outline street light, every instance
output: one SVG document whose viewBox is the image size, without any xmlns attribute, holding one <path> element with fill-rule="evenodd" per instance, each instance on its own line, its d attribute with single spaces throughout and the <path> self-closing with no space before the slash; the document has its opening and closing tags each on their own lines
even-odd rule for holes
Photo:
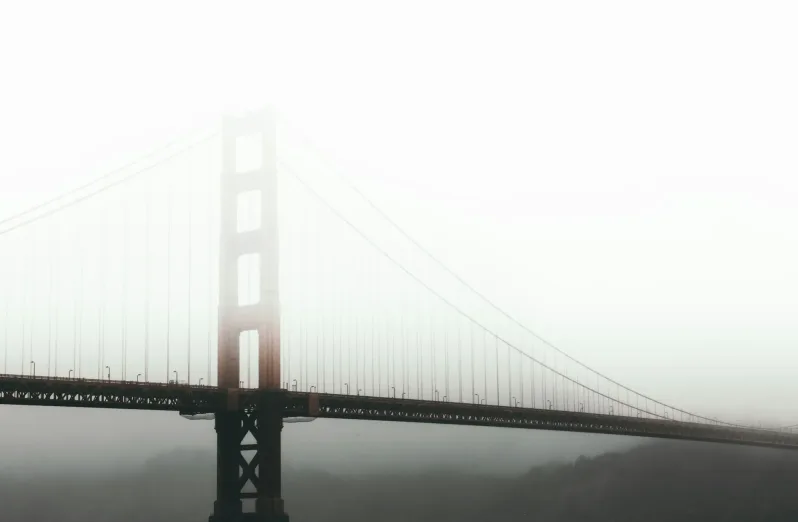
<svg viewBox="0 0 798 522">
<path fill-rule="evenodd" d="M 35 361 L 30 361 L 30 365 L 32 365 L 32 369 L 31 374 L 34 378 L 35 376 L 35 372 L 36 368 Z"/>
<path fill-rule="evenodd" d="M 178 384 L 178 372 L 176 370 L 172 372 L 175 374 L 174 384 Z"/>
<path fill-rule="evenodd" d="M 437 389 L 435 391 L 435 400 L 438 401 L 439 399 L 439 393 Z"/>
<path fill-rule="evenodd" d="M 514 402 L 514 407 L 518 407 L 518 402 L 516 398 L 516 397 L 513 396 L 512 399 Z"/>
<path fill-rule="evenodd" d="M 346 388 L 346 393 L 348 396 L 349 392 L 349 385 L 348 383 L 344 383 L 344 385 Z"/>
<path fill-rule="evenodd" d="M 547 400 L 548 404 L 548 409 L 552 410 L 552 405 L 551 400 Z"/>
<path fill-rule="evenodd" d="M 202 383 L 203 379 L 204 378 L 200 377 L 198 383 L 199 386 L 202 386 Z"/>
<path fill-rule="evenodd" d="M 139 378 L 140 378 L 142 374 L 140 373 L 138 373 L 136 377 L 136 381 L 137 383 L 139 382 Z"/>
<path fill-rule="evenodd" d="M 404 401 L 406 393 L 404 391 L 402 394 L 402 398 Z"/>
<path fill-rule="evenodd" d="M 107 369 L 107 378 L 110 382 L 110 367 L 108 366 L 104 367 Z"/>
<path fill-rule="evenodd" d="M 314 393 L 314 390 L 317 390 L 317 386 L 314 385 L 310 387 L 310 393 Z"/>
<path fill-rule="evenodd" d="M 475 396 L 477 400 L 477 404 L 480 404 L 480 398 L 478 393 L 474 393 L 474 397 Z"/>
<path fill-rule="evenodd" d="M 294 391 L 298 391 L 298 381 L 299 380 L 295 379 L 291 382 L 293 382 L 292 386 Z"/>
<path fill-rule="evenodd" d="M 357 394 L 357 396 L 360 396 L 362 389 L 358 389 Z"/>
<path fill-rule="evenodd" d="M 68 379 L 71 379 L 72 377 L 72 375 L 74 371 L 73 369 L 70 369 L 68 373 Z"/>
<path fill-rule="evenodd" d="M 581 402 L 579 403 L 580 407 L 580 412 L 584 412 L 584 403 Z"/>
<path fill-rule="evenodd" d="M 393 386 L 391 387 L 392 391 L 392 397 L 395 399 L 396 398 L 395 387 Z"/>
</svg>

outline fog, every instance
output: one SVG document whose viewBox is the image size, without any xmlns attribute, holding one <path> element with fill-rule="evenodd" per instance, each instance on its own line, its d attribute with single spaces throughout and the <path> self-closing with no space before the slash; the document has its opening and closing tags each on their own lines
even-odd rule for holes
<svg viewBox="0 0 798 522">
<path fill-rule="evenodd" d="M 194 3 L 140 3 L 130 8 L 98 2 L 49 3 L 45 9 L 22 3 L 0 7 L 0 51 L 6 80 L 0 87 L 0 144 L 0 220 L 128 162 L 176 137 L 213 125 L 219 115 L 270 105 L 298 132 L 284 142 L 283 155 L 315 180 L 339 170 L 431 252 L 496 303 L 569 354 L 634 389 L 687 410 L 730 420 L 784 425 L 798 422 L 794 404 L 798 300 L 795 154 L 798 78 L 793 63 L 795 7 L 788 3 L 673 2 L 663 7 L 626 2 L 568 5 L 405 3 L 391 8 L 379 3 L 227 4 L 216 9 Z M 347 473 L 384 467 L 400 472 L 444 465 L 497 473 L 522 473 L 530 464 L 593 454 L 639 443 L 633 439 L 537 432 L 320 420 L 284 428 L 287 463 Z M 3 470 L 26 466 L 78 468 L 130 466 L 175 447 L 211 447 L 214 434 L 211 423 L 186 421 L 173 414 L 0 407 L 0 460 Z M 285 315 L 296 330 L 305 310 L 297 282 L 306 267 L 286 265 Z M 211 178 L 213 157 L 193 156 L 193 164 L 170 165 L 172 180 L 200 170 Z M 194 311 L 196 343 L 203 346 L 214 317 L 203 304 Z M 350 281 L 337 272 L 328 272 L 329 294 L 338 299 Z M 9 372 L 27 371 L 28 357 L 13 349 Z M 86 321 L 86 343 L 95 350 L 96 311 Z M 3 242 L 2 267 L 19 264 L 16 252 Z M 393 282 L 363 292 L 362 309 Z M 162 332 L 163 293 L 150 312 Z M 539 344 L 528 348 L 551 363 L 554 353 Z M 298 187 L 286 185 L 285 201 L 299 201 Z M 422 258 L 378 235 L 418 264 Z M 195 278 L 214 271 L 197 260 Z M 89 376 L 105 361 L 88 359 Z M 336 203 L 358 213 L 340 193 Z M 173 365 L 154 368 L 166 379 Z M 379 235 L 377 221 L 360 224 Z M 307 260 L 305 249 L 285 253 Z M 71 368 L 67 352 L 59 373 Z M 177 358 L 185 338 L 175 337 Z M 479 320 L 501 322 L 486 312 Z M 165 254 L 151 252 L 155 265 Z M 195 234 L 214 237 L 200 226 Z"/>
<path fill-rule="evenodd" d="M 554 462 L 569 462 L 582 455 L 596 455 L 606 451 L 631 448 L 642 443 L 636 438 L 483 428 L 319 419 L 311 423 L 286 424 L 283 430 L 283 464 L 288 468 L 348 475 L 357 475 L 389 471 L 399 474 L 423 473 L 445 469 L 463 473 L 505 476 L 525 473 L 533 465 Z M 111 410 L 76 410 L 52 408 L 35 409 L 16 407 L 3 407 L 3 426 L 14 425 L 15 429 L 3 434 L 4 447 L 16 449 L 2 452 L 3 469 L 20 476 L 38 475 L 67 471 L 78 474 L 92 474 L 111 471 L 135 471 L 155 456 L 179 449 L 215 451 L 215 433 L 212 422 L 186 420 L 173 413 L 131 412 Z"/>
</svg>

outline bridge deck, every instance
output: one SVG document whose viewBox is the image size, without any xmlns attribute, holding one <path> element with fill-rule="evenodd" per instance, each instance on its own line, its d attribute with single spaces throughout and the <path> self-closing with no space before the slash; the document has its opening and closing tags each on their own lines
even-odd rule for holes
<svg viewBox="0 0 798 522">
<path fill-rule="evenodd" d="M 250 389 L 230 390 L 215 387 L 82 379 L 49 378 L 0 374 L 0 404 L 174 411 L 184 413 L 208 413 L 230 409 L 253 410 L 266 394 L 280 393 L 283 397 L 284 417 L 310 417 L 486 426 L 608 434 L 716 442 L 793 449 L 798 449 L 798 434 L 789 432 L 677 421 L 529 408 L 347 395 Z"/>
</svg>

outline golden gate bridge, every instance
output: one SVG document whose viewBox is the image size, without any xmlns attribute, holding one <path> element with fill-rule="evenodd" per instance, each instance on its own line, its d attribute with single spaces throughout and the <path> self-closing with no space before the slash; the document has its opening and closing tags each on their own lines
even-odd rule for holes
<svg viewBox="0 0 798 522">
<path fill-rule="evenodd" d="M 203 415 L 214 420 L 217 437 L 217 495 L 210 521 L 288 520 L 281 493 L 281 428 L 286 421 L 328 418 L 507 427 L 692 440 L 798 449 L 798 436 L 790 428 L 770 429 L 723 421 L 659 401 L 581 363 L 515 319 L 442 263 L 345 178 L 318 175 L 321 166 L 281 142 L 283 122 L 272 110 L 264 111 L 225 118 L 220 128 L 196 132 L 111 173 L 0 222 L 0 311 L 3 315 L 0 404 L 176 411 L 187 416 Z M 389 237 L 403 239 L 400 248 Z"/>
</svg>

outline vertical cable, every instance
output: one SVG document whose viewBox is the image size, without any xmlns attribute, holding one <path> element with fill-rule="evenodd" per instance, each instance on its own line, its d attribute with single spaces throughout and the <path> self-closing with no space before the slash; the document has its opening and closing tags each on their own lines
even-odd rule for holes
<svg viewBox="0 0 798 522">
<path fill-rule="evenodd" d="M 439 365 L 437 355 L 437 345 L 433 319 L 434 309 L 434 305 L 432 303 L 430 313 L 430 342 L 432 354 L 432 373 L 431 394 L 431 398 L 435 400 L 439 399 L 438 393 L 439 381 L 439 371 L 438 373 Z"/>
<path fill-rule="evenodd" d="M 34 323 L 33 312 L 30 315 L 30 326 L 28 335 L 30 348 L 29 352 L 32 356 L 33 335 Z M 32 237 L 30 250 L 31 254 L 27 266 L 34 266 L 35 257 L 35 235 Z M 23 334 L 23 342 L 21 347 L 22 353 L 21 365 L 23 369 L 21 373 L 24 375 L 25 362 L 25 350 L 26 338 Z M 26 288 L 26 294 L 25 298 L 26 304 L 25 308 L 27 312 L 29 299 L 28 298 L 28 288 Z M 31 276 L 24 278 L 28 281 L 34 282 L 31 274 Z M 25 327 L 25 323 L 23 323 L 23 328 Z M 30 372 L 30 365 L 29 367 L 29 374 Z"/>
<path fill-rule="evenodd" d="M 395 331 L 391 330 L 390 337 L 390 385 L 391 387 L 389 397 L 396 398 L 396 388 L 398 385 L 398 381 L 396 380 L 397 358 L 397 343 L 396 339 L 397 335 Z"/>
<path fill-rule="evenodd" d="M 52 352 L 52 306 L 53 292 L 54 270 L 54 257 L 52 252 L 54 243 L 51 231 L 48 247 L 49 282 L 48 297 L 48 347 L 47 370 L 47 376 L 50 377 Z"/>
<path fill-rule="evenodd" d="M 3 373 L 8 373 L 8 333 L 9 311 L 10 310 L 9 301 L 10 292 L 5 292 L 4 298 L 5 302 L 4 321 L 3 323 L 4 327 L 4 342 Z M 10 282 L 6 284 L 10 287 Z"/>
<path fill-rule="evenodd" d="M 551 395 L 548 389 L 548 380 L 547 378 L 549 371 L 546 367 L 546 351 L 544 348 L 543 357 L 543 366 L 541 367 L 541 371 L 543 383 L 543 407 L 546 408 L 551 401 L 548 397 Z"/>
<path fill-rule="evenodd" d="M 487 404 L 488 381 L 487 370 L 488 365 L 487 364 L 488 349 L 487 340 L 487 331 L 483 329 L 483 344 L 484 366 L 484 383 L 483 398 Z"/>
<path fill-rule="evenodd" d="M 166 313 L 167 317 L 166 326 L 166 382 L 168 383 L 170 376 L 170 344 L 171 322 L 171 250 L 172 244 L 171 240 L 172 228 L 172 193 L 169 189 L 167 200 L 167 308 Z"/>
<path fill-rule="evenodd" d="M 458 400 L 461 404 L 463 402 L 462 391 L 462 354 L 460 322 L 458 319 L 457 351 L 458 355 Z"/>
<path fill-rule="evenodd" d="M 192 257 L 193 243 L 192 239 L 193 195 L 191 188 L 191 162 L 189 157 L 189 166 L 187 178 L 187 182 L 188 188 L 187 192 L 188 196 L 188 224 L 187 222 L 188 245 L 187 278 L 188 278 L 187 289 L 188 304 L 187 305 L 187 383 L 191 385 L 191 323 L 192 317 L 191 313 L 192 295 Z"/>
<path fill-rule="evenodd" d="M 79 283 L 75 288 L 73 294 L 73 353 L 72 368 L 73 372 L 77 377 L 77 352 L 78 340 L 77 342 L 78 334 L 78 297 L 81 292 Z M 79 241 L 76 241 L 78 248 L 78 263 L 82 265 L 80 262 L 80 245 Z"/>
<path fill-rule="evenodd" d="M 99 293 L 98 337 L 98 349 L 99 353 L 98 364 L 98 379 L 102 378 L 102 371 L 105 364 L 104 328 L 104 324 L 106 297 L 106 292 L 108 276 L 107 262 L 108 246 L 108 235 L 109 221 L 107 213 L 103 224 L 103 240 L 102 244 L 104 256 L 98 256 L 99 266 L 98 272 L 101 274 L 101 283 Z"/>
<path fill-rule="evenodd" d="M 74 372 L 77 376 L 82 378 L 82 362 L 83 328 L 84 320 L 83 315 L 85 308 L 85 297 L 83 285 L 84 280 L 85 264 L 81 261 L 80 274 L 80 280 L 79 289 L 80 297 L 79 301 L 80 305 L 79 310 L 78 335 L 77 352 L 77 367 Z"/>
<path fill-rule="evenodd" d="M 22 334 L 21 349 L 20 353 L 21 357 L 20 366 L 20 375 L 24 375 L 24 347 L 26 343 L 27 331 L 27 322 L 26 311 L 28 298 L 27 294 L 29 279 L 24 273 L 25 269 L 29 266 L 29 262 L 23 261 L 21 269 L 22 274 L 20 277 L 22 281 L 22 299 L 21 314 Z"/>
<path fill-rule="evenodd" d="M 207 213 L 208 225 L 208 270 L 208 275 L 207 279 L 208 285 L 208 309 L 207 332 L 207 385 L 212 386 L 211 374 L 212 360 L 212 336 L 213 314 L 213 282 L 215 279 L 213 268 L 213 238 L 214 238 L 212 221 L 213 215 L 213 201 L 215 193 L 213 189 L 213 181 L 214 177 L 213 173 L 213 169 L 209 169 L 208 182 L 208 209 Z M 209 146 L 208 150 L 213 151 Z"/>
<path fill-rule="evenodd" d="M 27 318 L 23 315 L 22 319 L 22 335 L 21 352 L 20 350 L 21 356 L 21 366 L 20 375 L 25 375 L 24 365 L 25 355 L 24 351 L 27 337 L 26 327 L 27 325 Z M 23 313 L 24 315 L 25 308 L 23 305 Z"/>
<path fill-rule="evenodd" d="M 559 409 L 559 398 L 557 382 L 558 384 L 557 362 L 557 355 L 555 351 L 554 358 L 552 374 L 553 384 L 553 399 L 554 409 Z"/>
<path fill-rule="evenodd" d="M 332 392 L 335 393 L 335 380 L 336 374 L 335 369 L 336 365 L 335 364 L 336 360 L 335 355 L 335 342 L 336 338 L 335 333 L 335 322 L 333 319 L 331 330 L 331 380 Z"/>
<path fill-rule="evenodd" d="M 339 344 L 338 342 L 339 350 L 339 393 L 343 393 L 343 384 L 344 379 L 343 366 L 344 353 L 343 342 L 343 319 L 341 315 L 339 318 L 339 329 L 338 333 L 339 337 Z"/>
<path fill-rule="evenodd" d="M 400 340 L 401 352 L 400 354 L 402 362 L 401 372 L 402 378 L 402 398 L 406 397 L 405 396 L 405 375 L 406 371 L 405 356 L 406 356 L 405 337 L 404 311 L 403 310 L 400 319 L 400 327 L 401 331 Z"/>
<path fill-rule="evenodd" d="M 568 370 L 566 366 L 565 371 L 565 376 L 562 384 L 564 400 L 564 410 L 568 410 L 570 406 L 569 395 L 569 387 Z"/>
<path fill-rule="evenodd" d="M 444 333 L 444 380 L 445 394 L 448 399 L 449 393 L 449 360 L 448 351 L 448 333 L 446 330 Z"/>
<path fill-rule="evenodd" d="M 422 379 L 421 372 L 422 374 L 421 352 L 420 337 L 420 333 L 417 327 L 416 336 L 416 385 L 416 395 L 418 399 L 422 399 L 423 388 L 422 387 Z M 418 323 L 420 326 L 420 321 Z"/>
<path fill-rule="evenodd" d="M 144 239 L 145 245 L 144 268 L 145 272 L 144 276 L 145 280 L 144 285 L 144 373 L 144 381 L 149 383 L 149 366 L 150 334 L 149 330 L 150 320 L 150 239 L 151 217 L 151 200 L 147 196 L 145 208 L 145 220 Z"/>
<path fill-rule="evenodd" d="M 469 331 L 471 354 L 471 383 L 472 385 L 471 390 L 471 394 L 472 402 L 476 399 L 475 376 L 475 367 L 474 346 L 473 323 L 469 321 Z"/>
<path fill-rule="evenodd" d="M 97 343 L 98 356 L 97 363 L 97 378 L 99 381 L 102 377 L 101 371 L 102 357 L 102 332 L 101 334 L 102 326 L 102 307 L 98 305 L 97 319 L 98 317 L 98 327 L 97 332 L 98 336 Z"/>
<path fill-rule="evenodd" d="M 124 198 L 123 204 L 123 220 L 122 224 L 123 232 L 123 268 L 122 272 L 123 284 L 122 309 L 122 350 L 123 354 L 122 361 L 122 381 L 126 380 L 127 372 L 127 364 L 128 360 L 127 351 L 128 350 L 127 337 L 128 281 L 128 198 Z"/>
<path fill-rule="evenodd" d="M 497 401 L 497 405 L 500 405 L 500 385 L 499 380 L 500 382 L 499 375 L 499 358 L 498 351 L 499 345 L 498 336 L 494 334 L 495 340 L 495 345 L 496 367 L 496 379 Z"/>
<path fill-rule="evenodd" d="M 509 344 L 507 344 L 508 362 L 508 403 L 511 407 L 514 404 L 511 404 L 513 395 L 512 392 L 512 368 L 511 353 L 511 349 Z"/>
<path fill-rule="evenodd" d="M 415 285 L 417 318 L 416 327 L 416 362 L 417 370 L 416 374 L 417 392 L 417 398 L 422 399 L 423 390 L 422 383 L 423 379 L 422 375 L 423 367 L 421 357 L 421 348 L 420 333 L 422 321 L 421 320 L 421 310 L 419 292 L 419 287 Z"/>
<path fill-rule="evenodd" d="M 378 396 L 382 397 L 382 366 L 383 358 L 385 359 L 386 377 L 386 382 L 388 379 L 388 375 L 387 342 L 388 338 L 386 334 L 385 341 L 385 350 L 383 350 L 382 341 L 379 331 L 377 334 L 377 342 L 378 346 L 377 361 L 378 383 L 377 384 L 378 392 Z M 386 384 L 386 390 L 388 387 Z"/>
</svg>

